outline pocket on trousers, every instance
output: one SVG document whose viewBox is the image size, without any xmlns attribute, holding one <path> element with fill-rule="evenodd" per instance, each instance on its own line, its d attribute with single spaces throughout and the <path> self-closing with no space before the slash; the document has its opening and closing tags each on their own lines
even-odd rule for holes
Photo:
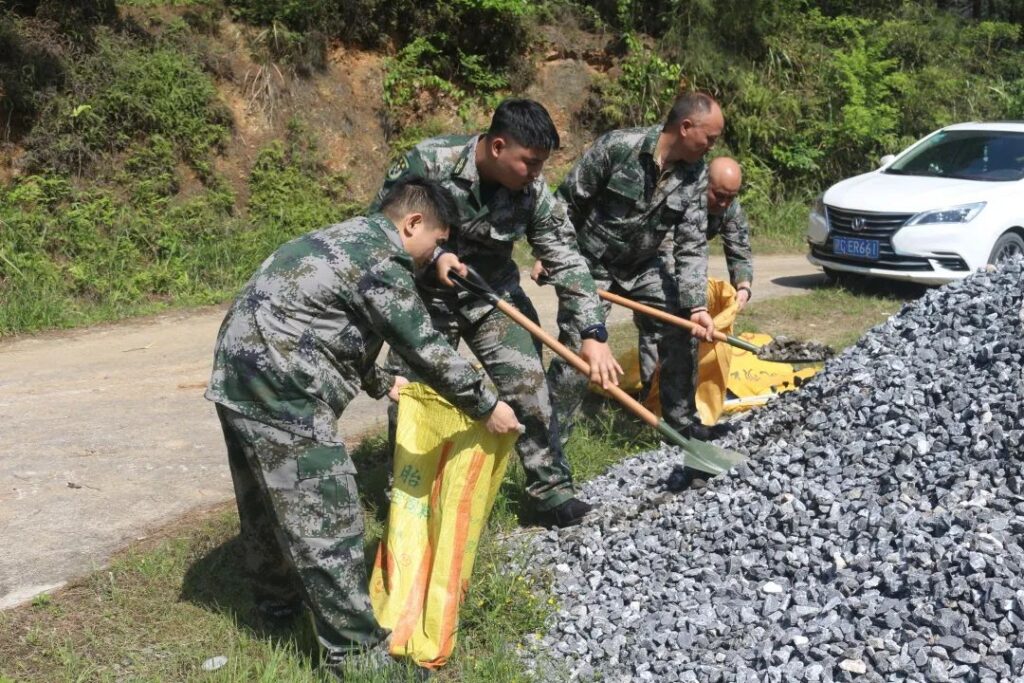
<svg viewBox="0 0 1024 683">
<path fill-rule="evenodd" d="M 331 462 L 322 446 L 312 449 L 298 458 L 298 477 L 295 507 L 289 510 L 289 515 L 293 515 L 292 523 L 296 526 L 303 537 L 318 538 L 347 537 L 363 532 L 363 520 L 355 478 L 350 472 L 352 468 L 350 460 L 341 451 L 341 457 Z"/>
</svg>

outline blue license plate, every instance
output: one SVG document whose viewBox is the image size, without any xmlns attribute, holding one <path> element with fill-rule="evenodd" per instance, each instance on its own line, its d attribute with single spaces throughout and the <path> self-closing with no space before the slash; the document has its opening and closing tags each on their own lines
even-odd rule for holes
<svg viewBox="0 0 1024 683">
<path fill-rule="evenodd" d="M 843 255 L 876 260 L 879 258 L 879 250 L 880 244 L 879 240 L 857 238 L 839 237 L 835 237 L 833 241 L 833 253 L 837 255 Z"/>
</svg>

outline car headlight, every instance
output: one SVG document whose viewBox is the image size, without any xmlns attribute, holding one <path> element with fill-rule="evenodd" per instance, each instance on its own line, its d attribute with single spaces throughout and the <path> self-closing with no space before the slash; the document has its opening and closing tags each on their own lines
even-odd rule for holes
<svg viewBox="0 0 1024 683">
<path fill-rule="evenodd" d="M 823 202 L 824 193 L 820 193 L 814 200 L 812 204 L 811 211 L 812 217 L 816 216 L 824 220 L 826 215 L 824 201 Z"/>
<path fill-rule="evenodd" d="M 985 201 L 921 212 L 912 217 L 905 225 L 909 226 L 914 225 L 944 223 L 967 223 L 979 214 L 986 205 Z"/>
</svg>

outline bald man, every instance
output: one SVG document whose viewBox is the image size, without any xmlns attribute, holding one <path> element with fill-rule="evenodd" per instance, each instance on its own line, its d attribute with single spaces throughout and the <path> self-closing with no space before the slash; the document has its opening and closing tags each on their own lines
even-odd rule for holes
<svg viewBox="0 0 1024 683">
<path fill-rule="evenodd" d="M 749 238 L 750 230 L 746 215 L 739 203 L 737 196 L 742 184 L 742 171 L 737 161 L 730 157 L 716 157 L 708 166 L 707 213 L 707 236 L 708 242 L 720 234 L 731 283 L 736 291 L 740 311 L 750 299 L 753 275 L 752 252 Z M 658 342 L 656 334 L 651 334 L 641 328 L 639 332 L 639 348 L 641 379 L 646 387 L 652 378 L 658 362 Z M 661 248 L 662 259 L 668 261 L 672 260 L 673 246 L 669 237 Z"/>
<path fill-rule="evenodd" d="M 708 210 L 707 236 L 709 241 L 717 236 L 721 236 L 731 283 L 737 290 L 737 299 L 741 310 L 750 299 L 753 274 L 752 254 L 749 237 L 750 231 L 746 215 L 737 198 L 742 182 L 742 173 L 739 163 L 731 157 L 717 157 L 709 163 Z"/>
<path fill-rule="evenodd" d="M 598 287 L 691 319 L 699 326 L 700 337 L 711 338 L 714 323 L 707 310 L 707 168 L 703 158 L 723 132 L 724 120 L 720 105 L 706 93 L 692 92 L 677 97 L 663 125 L 610 131 L 598 138 L 576 163 L 558 189 L 557 196 L 565 202 L 580 250 Z M 664 418 L 672 427 L 686 434 L 699 425 L 694 402 L 696 339 L 687 332 L 648 317 L 636 317 L 635 322 L 642 329 L 660 333 L 662 367 L 662 402 Z M 552 360 L 548 373 L 563 442 L 586 390 L 587 380 L 559 358 Z M 668 236 L 675 251 L 670 266 L 658 252 Z M 562 342 L 574 347 L 593 330 L 577 330 L 575 338 L 563 338 Z M 538 283 L 545 283 L 542 269 L 536 269 Z"/>
</svg>

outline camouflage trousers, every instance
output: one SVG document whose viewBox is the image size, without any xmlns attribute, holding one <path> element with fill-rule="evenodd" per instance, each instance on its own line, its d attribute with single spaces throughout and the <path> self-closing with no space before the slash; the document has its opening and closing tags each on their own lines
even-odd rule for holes
<svg viewBox="0 0 1024 683">
<path fill-rule="evenodd" d="M 245 554 L 244 571 L 252 583 L 255 600 L 304 601 L 312 613 L 318 641 L 330 651 L 368 647 L 382 640 L 386 633 L 377 622 L 370 603 L 363 542 L 364 523 L 355 478 L 355 468 L 342 444 L 308 439 L 248 418 L 218 404 L 217 410 L 224 433 L 240 521 L 240 537 Z"/>
<path fill-rule="evenodd" d="M 510 404 L 526 430 L 515 445 L 526 475 L 526 493 L 537 510 L 548 511 L 574 496 L 574 490 L 570 468 L 557 440 L 551 401 L 540 354 L 540 344 L 525 330 L 498 310 L 493 310 L 475 322 L 471 322 L 445 301 L 430 298 L 428 305 L 435 328 L 443 333 L 456 349 L 460 339 L 464 340 L 494 384 L 500 398 Z M 537 313 L 528 297 L 517 284 L 502 296 L 536 322 Z M 390 351 L 385 365 L 389 370 L 412 381 L 418 381 L 416 374 L 396 352 Z M 393 436 L 397 417 L 397 407 L 392 404 L 389 408 L 389 419 Z"/>
<path fill-rule="evenodd" d="M 645 348 L 650 357 L 650 345 L 655 345 L 654 365 L 659 355 L 663 360 L 660 378 L 660 391 L 663 416 L 667 423 L 678 430 L 684 430 L 698 421 L 695 402 L 697 342 L 687 331 L 640 314 L 634 314 L 634 322 L 639 331 L 641 346 L 641 368 L 645 394 L 655 367 L 649 367 L 644 375 L 643 355 Z M 677 289 L 673 278 L 660 259 L 653 259 L 628 279 L 614 277 L 603 265 L 587 259 L 597 288 L 621 295 L 640 303 L 666 310 L 677 315 L 687 315 L 688 311 L 679 311 Z M 563 446 L 568 439 L 571 426 L 582 402 L 589 383 L 589 379 L 559 358 L 554 358 L 548 369 L 548 377 L 555 404 L 557 422 L 562 426 L 560 437 Z M 581 342 L 578 333 L 567 334 L 562 326 L 560 341 L 571 349 L 579 350 Z M 606 317 L 612 305 L 604 302 Z"/>
<path fill-rule="evenodd" d="M 657 368 L 659 359 L 658 347 L 661 334 L 657 331 L 646 330 L 638 325 L 638 355 L 640 380 L 643 386 L 644 397 L 649 390 L 651 381 Z"/>
</svg>

